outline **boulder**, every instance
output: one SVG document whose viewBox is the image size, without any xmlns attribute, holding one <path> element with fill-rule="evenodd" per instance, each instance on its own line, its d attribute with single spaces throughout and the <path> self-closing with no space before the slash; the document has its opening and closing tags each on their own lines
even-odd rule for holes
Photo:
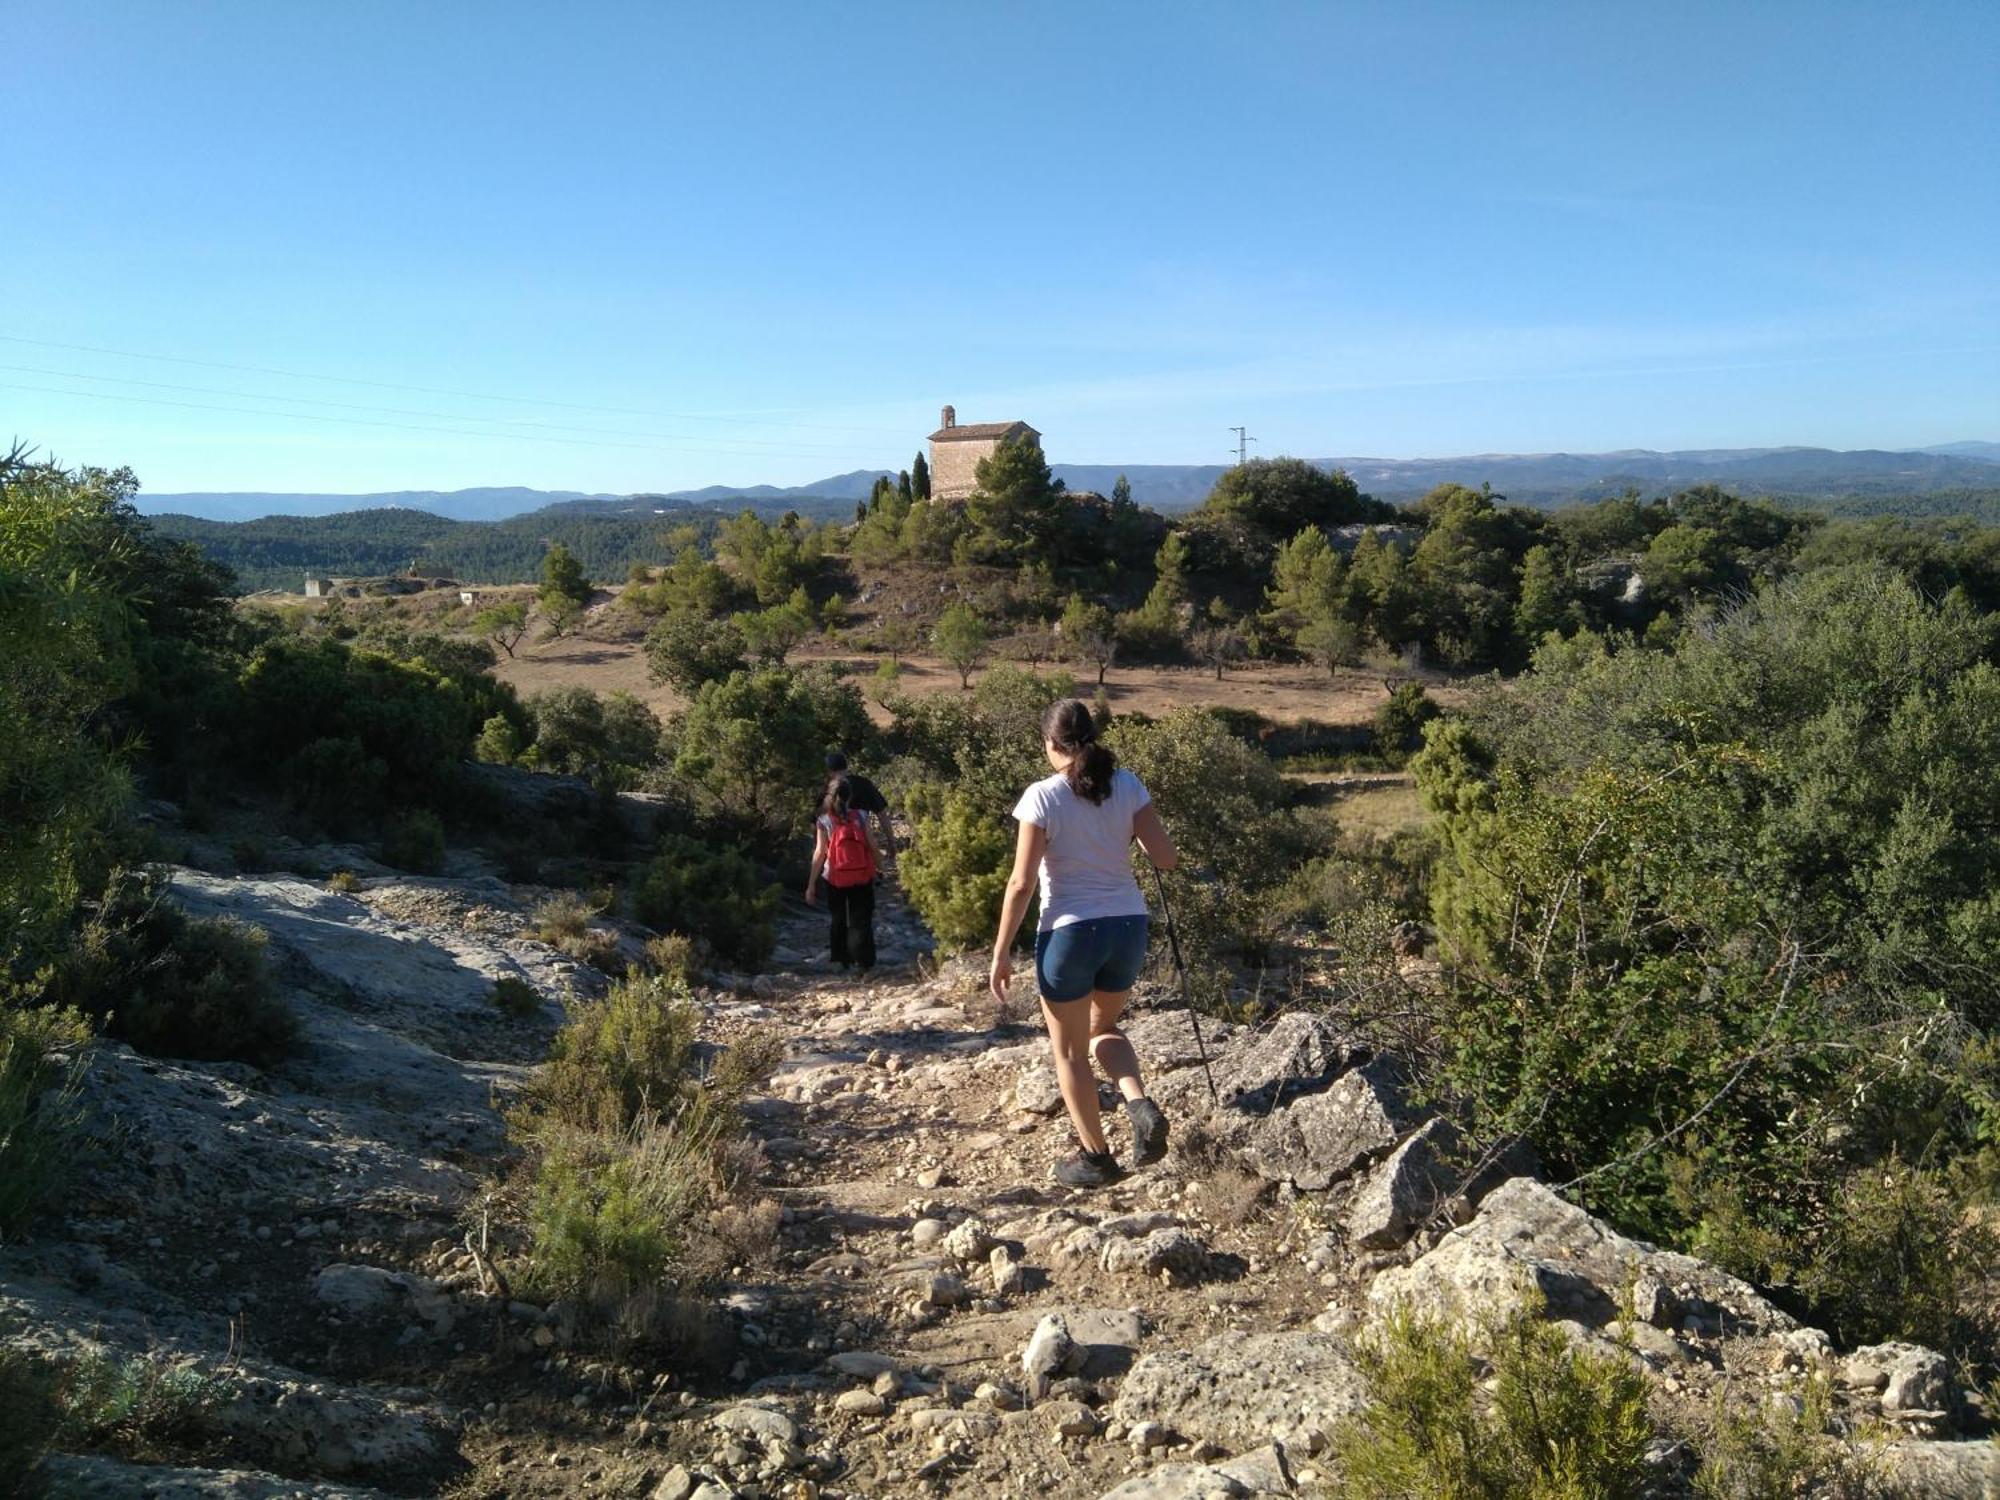
<svg viewBox="0 0 2000 1500">
<path fill-rule="evenodd" d="M 1066 1365 L 1075 1346 L 1065 1318 L 1059 1313 L 1049 1313 L 1040 1319 L 1022 1352 L 1021 1363 L 1028 1380 L 1031 1396 L 1037 1396 L 1046 1391 L 1047 1385 Z"/>
<path fill-rule="evenodd" d="M 1140 1356 L 1122 1384 L 1113 1413 L 1126 1426 L 1152 1420 L 1192 1441 L 1208 1440 L 1236 1450 L 1276 1441 L 1310 1451 L 1324 1445 L 1341 1419 L 1363 1407 L 1367 1391 L 1345 1340 L 1310 1331 L 1219 1335 L 1189 1350 Z"/>
<path fill-rule="evenodd" d="M 1892 1342 L 1858 1348 L 1840 1363 L 1840 1383 L 1853 1390 L 1874 1395 L 1885 1415 L 1910 1414 L 1940 1415 L 1948 1411 L 1951 1399 L 1950 1366 L 1944 1355 L 1920 1345 Z"/>
<path fill-rule="evenodd" d="M 1261 1121 L 1252 1132 L 1247 1148 L 1248 1163 L 1261 1175 L 1309 1191 L 1323 1190 L 1351 1175 L 1372 1158 L 1393 1149 L 1413 1120 L 1404 1102 L 1402 1073 L 1389 1059 L 1377 1059 L 1342 1075 L 1326 1091 L 1301 1097 Z"/>
<path fill-rule="evenodd" d="M 1660 1328 L 1712 1335 L 1775 1335 L 1793 1332 L 1799 1325 L 1744 1282 L 1701 1260 L 1625 1238 L 1539 1181 L 1513 1177 L 1490 1193 L 1471 1222 L 1451 1232 L 1412 1265 L 1383 1271 L 1370 1289 L 1370 1304 L 1378 1315 L 1401 1302 L 1420 1312 L 1478 1320 L 1506 1314 L 1518 1305 L 1525 1285 L 1539 1289 L 1550 1318 L 1573 1320 L 1594 1330 L 1619 1317 L 1628 1286 L 1632 1288 L 1639 1320 Z"/>
<path fill-rule="evenodd" d="M 1368 1173 L 1348 1205 L 1346 1220 L 1349 1244 L 1367 1250 L 1391 1249 L 1404 1243 L 1456 1185 L 1441 1153 L 1450 1143 L 1451 1127 L 1443 1119 L 1432 1119 Z"/>
<path fill-rule="evenodd" d="M 345 1316 L 360 1319 L 393 1319 L 422 1318 L 437 1334 L 449 1333 L 456 1319 L 451 1299 L 434 1281 L 414 1274 L 361 1265 L 338 1263 L 323 1268 L 314 1278 L 314 1298 Z"/>
<path fill-rule="evenodd" d="M 1874 1478 L 1883 1493 L 1897 1500 L 1993 1500 L 2000 1495 L 2000 1445 L 1985 1440 L 1938 1442 L 1909 1441 L 1884 1444 L 1869 1450 Z"/>
<path fill-rule="evenodd" d="M 785 1414 L 771 1408 L 750 1404 L 744 1404 L 727 1408 L 715 1416 L 714 1423 L 720 1429 L 735 1436 L 753 1438 L 761 1442 L 796 1443 L 799 1435 L 797 1425 Z"/>
</svg>

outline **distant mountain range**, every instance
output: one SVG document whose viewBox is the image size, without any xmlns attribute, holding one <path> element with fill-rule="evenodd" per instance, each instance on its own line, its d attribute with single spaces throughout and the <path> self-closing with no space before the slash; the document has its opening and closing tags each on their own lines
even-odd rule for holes
<svg viewBox="0 0 2000 1500">
<path fill-rule="evenodd" d="M 2000 488 L 2000 443 L 1969 440 L 1909 451 L 1824 449 L 1797 447 L 1672 451 L 1632 450 L 1594 454 L 1484 454 L 1435 459 L 1387 459 L 1355 456 L 1314 459 L 1322 467 L 1345 469 L 1366 492 L 1391 501 L 1413 498 L 1441 483 L 1486 484 L 1517 503 L 1545 506 L 1601 498 L 1633 488 L 1649 496 L 1710 482 L 1744 494 L 1770 494 L 1809 499 Z M 420 510 L 457 520 L 500 520 L 562 502 L 587 502 L 584 508 L 626 511 L 672 502 L 709 506 L 752 504 L 761 511 L 786 502 L 824 514 L 836 502 L 863 499 L 883 471 L 855 470 L 800 486 L 712 486 L 660 495 L 615 496 L 515 488 L 388 492 L 372 494 L 194 493 L 141 495 L 140 510 L 235 522 L 270 515 L 318 516 L 386 507 Z M 1205 498 L 1226 465 L 1052 464 L 1053 472 L 1072 489 L 1108 493 L 1122 472 L 1138 502 L 1169 513 L 1190 508 Z"/>
</svg>

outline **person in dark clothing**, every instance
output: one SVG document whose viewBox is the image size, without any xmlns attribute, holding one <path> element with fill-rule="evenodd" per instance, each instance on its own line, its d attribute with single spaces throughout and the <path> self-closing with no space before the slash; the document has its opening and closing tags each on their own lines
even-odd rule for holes
<svg viewBox="0 0 2000 1500">
<path fill-rule="evenodd" d="M 815 822 L 816 840 L 804 896 L 809 905 L 816 903 L 819 881 L 826 880 L 831 930 L 831 958 L 844 969 L 852 964 L 866 974 L 877 960 L 874 931 L 875 881 L 879 869 L 865 814 L 856 806 L 853 779 L 841 774 L 831 782 Z"/>
<path fill-rule="evenodd" d="M 894 838 L 889 818 L 889 806 L 883 794 L 871 779 L 850 770 L 847 756 L 837 748 L 826 753 L 825 762 L 829 778 L 829 791 L 832 782 L 844 777 L 851 785 L 851 805 L 853 809 L 873 819 L 879 836 L 878 848 L 883 869 L 893 869 L 895 856 Z M 815 813 L 823 812 L 824 792 L 821 799 L 822 805 Z"/>
</svg>

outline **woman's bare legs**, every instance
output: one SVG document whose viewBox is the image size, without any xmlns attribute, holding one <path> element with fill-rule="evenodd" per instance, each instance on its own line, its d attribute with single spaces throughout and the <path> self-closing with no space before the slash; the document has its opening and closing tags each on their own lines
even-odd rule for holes
<svg viewBox="0 0 2000 1500">
<path fill-rule="evenodd" d="M 1117 1026 L 1129 997 L 1129 991 L 1112 993 L 1095 992 L 1089 997 L 1090 1017 L 1090 1054 L 1097 1064 L 1116 1085 L 1125 1100 L 1136 1100 L 1146 1097 L 1136 1051 Z"/>
<path fill-rule="evenodd" d="M 1087 1152 L 1101 1154 L 1108 1151 L 1099 1108 L 1096 1083 L 1091 1067 L 1093 1006 L 1080 1000 L 1057 1004 L 1043 1000 L 1045 1023 L 1051 1040 L 1054 1066 L 1059 1086 L 1082 1147 Z"/>
</svg>

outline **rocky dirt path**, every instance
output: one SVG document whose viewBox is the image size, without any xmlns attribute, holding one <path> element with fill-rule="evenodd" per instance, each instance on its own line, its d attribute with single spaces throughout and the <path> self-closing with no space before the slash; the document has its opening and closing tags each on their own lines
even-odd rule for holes
<svg viewBox="0 0 2000 1500">
<path fill-rule="evenodd" d="M 502 1108 L 549 1045 L 563 993 L 603 982 L 530 936 L 526 914 L 538 895 L 485 876 L 429 881 L 378 875 L 351 896 L 292 878 L 226 878 L 183 871 L 175 891 L 192 908 L 258 924 L 307 1033 L 300 1057 L 273 1072 L 99 1050 L 83 1095 L 98 1142 L 55 1233 L 0 1249 L 0 1339 L 61 1356 L 89 1348 L 205 1372 L 227 1393 L 193 1433 L 138 1451 L 56 1460 L 56 1493 L 111 1497 L 629 1496 L 637 1500 L 790 1500 L 1051 1495 L 1145 1500 L 1339 1493 L 1326 1448 L 1341 1419 L 1364 1400 L 1350 1333 L 1392 1299 L 1446 1309 L 1493 1307 L 1533 1281 L 1575 1338 L 1641 1361 L 1663 1402 L 1770 1401 L 1815 1367 L 1836 1370 L 1844 1407 L 1893 1436 L 1878 1452 L 1906 1494 L 1984 1496 L 2000 1491 L 2000 1453 L 1983 1441 L 1950 1441 L 1955 1397 L 1941 1356 L 1900 1344 L 1845 1354 L 1715 1267 L 1628 1241 L 1525 1175 L 1458 1198 L 1443 1127 L 1410 1108 L 1398 1070 L 1315 1016 L 1292 1012 L 1257 1030 L 1210 1025 L 1215 1107 L 1184 1015 L 1142 985 L 1128 1029 L 1177 1133 L 1166 1161 L 1093 1194 L 1060 1188 L 1048 1171 L 1071 1141 L 1025 981 L 1015 1015 L 997 1014 L 974 968 L 932 965 L 921 929 L 891 895 L 881 912 L 882 965 L 867 978 L 836 974 L 824 960 L 824 916 L 790 903 L 773 972 L 704 990 L 704 1033 L 716 1043 L 775 1027 L 787 1051 L 767 1090 L 749 1101 L 749 1199 L 769 1205 L 709 1294 L 686 1305 L 671 1358 L 594 1354 L 567 1309 L 511 1299 L 466 1248 L 503 1149 Z M 510 974 L 550 997 L 542 1015 L 510 1021 L 490 1005 L 493 980 Z M 1661 1444 L 1663 1494 L 1682 1455 Z"/>
</svg>

